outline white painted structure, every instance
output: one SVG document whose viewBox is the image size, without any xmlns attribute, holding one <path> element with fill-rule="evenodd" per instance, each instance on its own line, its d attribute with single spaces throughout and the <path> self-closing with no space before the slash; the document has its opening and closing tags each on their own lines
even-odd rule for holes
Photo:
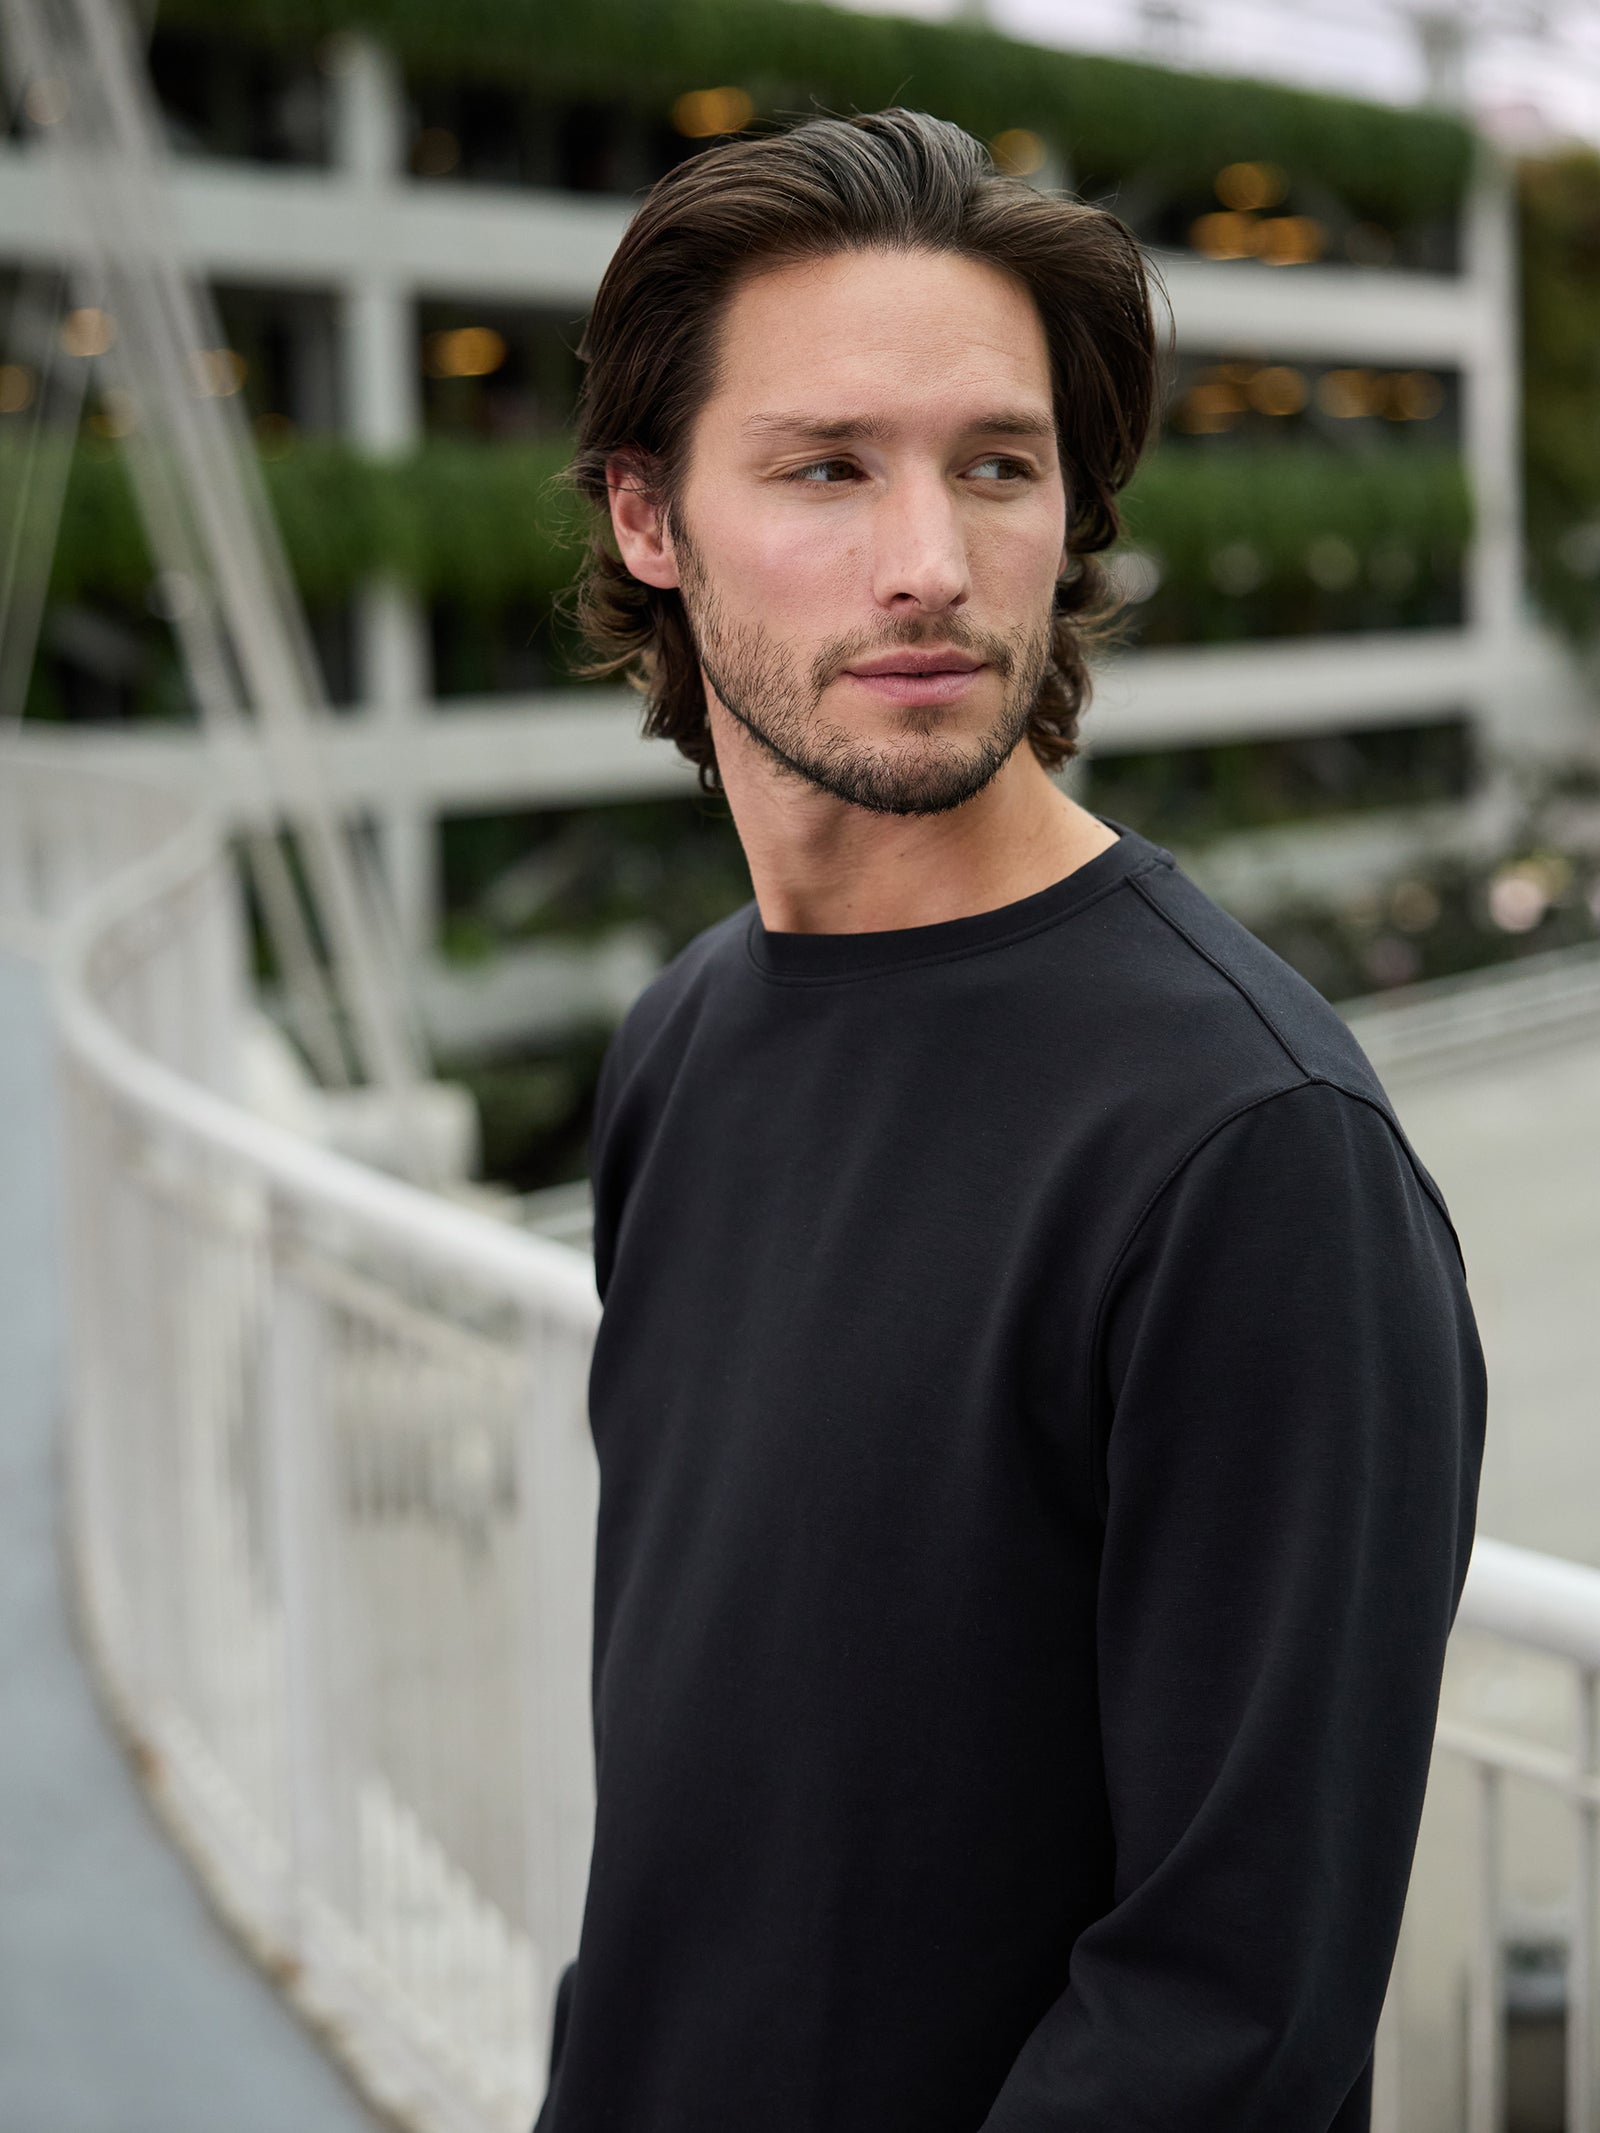
<svg viewBox="0 0 1600 2133">
<path fill-rule="evenodd" d="M 593 1806 L 587 1699 L 595 1478 L 583 1396 L 597 1303 L 585 1257 L 367 1170 L 250 1116 L 232 1099 L 243 992 L 240 918 L 220 820 L 188 793 L 15 747 L 0 758 L 0 938 L 27 938 L 53 967 L 66 1167 L 70 1329 L 66 1536 L 89 1652 L 155 1801 L 238 1932 L 374 2096 L 417 2133 L 527 2133 L 542 2083 L 550 1991 L 577 1938 Z M 1380 2032 L 1374 2133 L 1502 2133 L 1507 2074 L 1506 1965 L 1515 1886 L 1506 1815 L 1525 1828 L 1531 1796 L 1548 1875 L 1564 1890 L 1568 2133 L 1598 2133 L 1596 1874 L 1600 1803 L 1600 1571 L 1480 1540 L 1451 1657 L 1480 1688 L 1447 1701 L 1429 1806 L 1451 1836 L 1443 1871 L 1418 1871 L 1404 1934 L 1427 1963 L 1400 1965 Z M 1430 989 L 1418 1017 L 1389 1001 L 1362 1035 L 1393 1066 L 1600 1022 L 1600 960 L 1586 952 L 1487 983 Z"/>
<path fill-rule="evenodd" d="M 1566 723 L 1574 687 L 1557 651 L 1532 633 L 1521 606 L 1514 230 L 1506 177 L 1485 149 L 1463 223 L 1463 271 L 1455 276 L 1321 266 L 1282 268 L 1162 256 L 1181 346 L 1213 353 L 1257 349 L 1288 360 L 1447 367 L 1461 376 L 1464 449 L 1479 507 L 1464 628 L 1129 654 L 1106 672 L 1089 742 L 1096 753 L 1469 716 L 1491 761 L 1545 745 Z M 627 204 L 575 195 L 434 185 L 405 174 L 407 139 L 400 72 L 391 55 L 367 40 L 341 39 L 331 89 L 336 115 L 334 165 L 326 171 L 190 159 L 176 167 L 177 219 L 191 262 L 222 282 L 335 292 L 350 433 L 375 454 L 404 451 L 421 433 L 415 305 L 438 297 L 506 301 L 582 312 L 626 221 Z M 508 697 L 435 711 L 424 617 L 396 586 L 373 584 L 359 605 L 356 713 L 330 739 L 342 787 L 375 810 L 410 944 L 431 943 L 437 906 L 435 818 L 446 808 L 552 806 L 690 788 L 674 750 L 639 743 L 632 698 Z M 0 146 L 0 265 L 59 258 L 66 233 L 37 150 Z"/>
</svg>

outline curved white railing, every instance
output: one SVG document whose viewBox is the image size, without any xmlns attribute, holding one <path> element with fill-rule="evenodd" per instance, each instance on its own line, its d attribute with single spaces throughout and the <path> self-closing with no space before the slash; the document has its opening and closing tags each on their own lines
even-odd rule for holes
<svg viewBox="0 0 1600 2133">
<path fill-rule="evenodd" d="M 158 1802 L 241 1932 L 381 2102 L 427 2133 L 525 2133 L 539 2100 L 554 1971 L 575 1945 L 591 1815 L 587 1682 L 594 1478 L 583 1397 L 597 1306 L 587 1259 L 332 1156 L 247 1114 L 231 1100 L 234 1040 L 245 1001 L 241 916 L 222 834 L 194 800 L 127 779 L 87 778 L 14 749 L 0 757 L 0 919 L 49 941 L 61 1042 L 72 1312 L 68 1526 L 84 1622 L 102 1681 Z M 1568 2133 L 1593 2133 L 1600 1573 L 1483 1539 L 1475 1552 L 1452 1655 L 1495 1650 L 1490 1694 L 1446 1699 L 1434 1789 L 1467 1775 L 1448 1851 L 1476 1861 L 1471 1923 L 1438 1957 L 1462 1983 L 1466 2029 L 1438 2041 L 1393 1989 L 1380 2036 L 1375 2133 L 1500 2133 L 1507 2089 L 1507 1794 L 1535 1794 L 1572 1818 L 1564 1935 Z M 1568 1683 L 1567 1702 L 1499 1692 L 1524 1665 L 1553 1667 Z M 1432 1935 L 1441 1888 L 1420 1868 L 1405 1936 Z M 1543 990 L 1590 992 L 1589 970 L 1540 972 Z M 1398 1057 L 1420 1057 L 1422 1044 L 1384 1009 Z"/>
<path fill-rule="evenodd" d="M 68 1522 L 82 1614 L 102 1681 L 159 1803 L 238 1927 L 379 2099 L 419 2128 L 525 2133 L 538 2106 L 555 1969 L 575 1948 L 591 1817 L 587 1682 L 594 1483 L 583 1396 L 597 1305 L 587 1259 L 332 1156 L 243 1112 L 230 1099 L 243 933 L 221 832 L 194 803 L 130 783 L 85 785 L 10 750 L 0 761 L 0 890 L 50 936 L 61 1051 L 72 1323 Z"/>
</svg>

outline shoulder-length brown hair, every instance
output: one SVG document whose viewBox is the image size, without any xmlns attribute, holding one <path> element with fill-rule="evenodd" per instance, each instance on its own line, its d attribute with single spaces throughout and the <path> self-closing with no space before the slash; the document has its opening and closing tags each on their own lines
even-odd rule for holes
<svg viewBox="0 0 1600 2133">
<path fill-rule="evenodd" d="M 570 480 L 594 511 L 572 609 L 592 654 L 587 673 L 625 676 L 646 696 L 645 733 L 669 739 L 698 767 L 706 790 L 717 790 L 715 760 L 697 654 L 679 593 L 637 581 L 618 558 L 608 519 L 606 466 L 618 454 L 631 458 L 669 513 L 679 491 L 691 426 L 713 383 L 718 318 L 738 281 L 765 267 L 843 251 L 876 248 L 953 252 L 1016 274 L 1031 291 L 1047 335 L 1068 510 L 1065 545 L 1070 562 L 1056 589 L 1053 655 L 1026 731 L 1037 758 L 1055 767 L 1076 753 L 1078 721 L 1091 693 L 1086 649 L 1112 605 L 1098 555 L 1120 532 L 1116 496 L 1136 467 L 1153 415 L 1157 369 L 1149 280 L 1136 240 L 1114 215 L 998 174 L 986 149 L 953 123 L 893 108 L 873 115 L 810 119 L 783 133 L 733 140 L 680 164 L 646 196 L 605 273 L 579 351 L 586 367 Z"/>
</svg>

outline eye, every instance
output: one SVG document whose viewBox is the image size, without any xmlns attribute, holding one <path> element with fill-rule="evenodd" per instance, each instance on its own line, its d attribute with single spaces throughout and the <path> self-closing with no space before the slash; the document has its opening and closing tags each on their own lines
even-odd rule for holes
<svg viewBox="0 0 1600 2133">
<path fill-rule="evenodd" d="M 848 480 L 855 477 L 859 471 L 853 461 L 842 458 L 816 460 L 789 472 L 785 479 L 815 486 L 838 485 L 839 477 Z"/>
<path fill-rule="evenodd" d="M 1013 482 L 1031 479 L 1033 469 L 1025 462 L 1005 455 L 993 455 L 977 463 L 969 470 L 970 474 L 986 480 Z"/>
</svg>

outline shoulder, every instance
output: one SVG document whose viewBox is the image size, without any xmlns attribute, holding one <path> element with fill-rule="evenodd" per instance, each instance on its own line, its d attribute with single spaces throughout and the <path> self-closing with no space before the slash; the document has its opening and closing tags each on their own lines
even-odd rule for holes
<svg viewBox="0 0 1600 2133">
<path fill-rule="evenodd" d="M 622 1090 L 648 1061 L 667 1055 L 675 1058 L 686 1046 L 693 1029 L 719 991 L 722 976 L 743 957 L 753 905 L 747 904 L 696 937 L 654 977 L 634 1002 L 612 1036 L 602 1066 L 591 1139 L 593 1153 L 597 1149 Z"/>
<path fill-rule="evenodd" d="M 1139 1205 L 1154 1207 L 1211 1142 L 1217 1145 L 1195 1177 L 1229 1171 L 1227 1157 L 1247 1144 L 1267 1162 L 1308 1174 L 1320 1166 L 1353 1178 L 1355 1144 L 1390 1152 L 1448 1221 L 1439 1190 L 1414 1153 L 1378 1076 L 1341 1014 L 1288 964 L 1215 903 L 1160 848 L 1148 847 L 1149 858 L 1131 870 L 1104 909 L 1095 1001 L 1102 1043 L 1129 1068 L 1124 1083 L 1113 1086 L 1104 1118 L 1140 1180 Z M 1242 1185 L 1245 1165 L 1234 1165 L 1233 1178 Z"/>
<path fill-rule="evenodd" d="M 631 1006 L 612 1039 L 609 1056 L 619 1065 L 636 1062 L 689 1017 L 696 1017 L 717 988 L 720 975 L 743 956 L 753 907 L 748 903 L 697 936 L 656 974 Z"/>
<path fill-rule="evenodd" d="M 1242 1105 L 1307 1081 L 1323 1082 L 1390 1113 L 1382 1084 L 1342 1016 L 1304 978 L 1201 890 L 1165 852 L 1156 852 L 1159 863 L 1141 866 L 1129 876 L 1116 918 L 1123 936 L 1117 979 L 1129 1012 L 1151 1035 L 1150 1055 L 1156 1070 L 1170 1077 L 1179 1106 L 1200 1130 Z"/>
</svg>

